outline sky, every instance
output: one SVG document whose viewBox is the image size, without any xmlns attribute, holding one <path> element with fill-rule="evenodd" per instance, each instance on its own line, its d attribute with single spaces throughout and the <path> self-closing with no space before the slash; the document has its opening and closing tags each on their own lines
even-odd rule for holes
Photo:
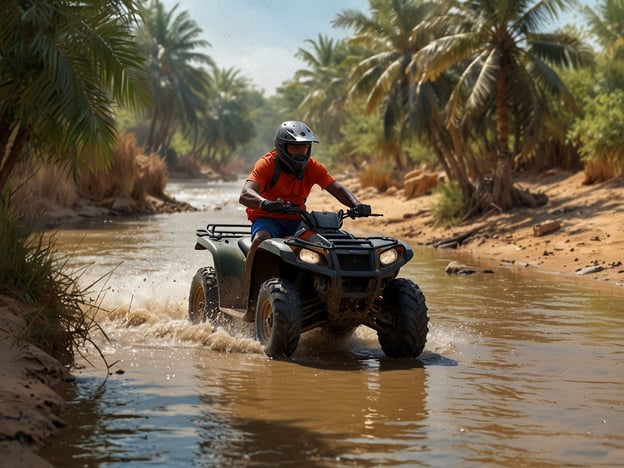
<svg viewBox="0 0 624 468">
<path fill-rule="evenodd" d="M 276 88 L 293 76 L 296 70 L 303 68 L 304 63 L 294 57 L 298 49 L 305 46 L 306 39 L 318 40 L 319 34 L 337 38 L 350 36 L 350 30 L 332 27 L 331 22 L 339 12 L 345 9 L 354 9 L 368 13 L 368 0 L 160 0 L 167 10 L 178 4 L 178 12 L 187 11 L 203 31 L 202 38 L 212 44 L 204 52 L 214 60 L 220 69 L 236 68 L 258 88 L 264 90 L 267 96 L 273 94 Z"/>
<path fill-rule="evenodd" d="M 343 28 L 333 28 L 331 23 L 338 13 L 345 9 L 354 9 L 368 14 L 368 0 L 160 0 L 169 12 L 178 3 L 178 14 L 186 10 L 203 31 L 202 38 L 212 45 L 201 51 L 213 59 L 220 69 L 235 68 L 268 96 L 273 94 L 276 88 L 294 75 L 295 71 L 304 67 L 304 63 L 294 57 L 298 49 L 306 46 L 305 42 L 308 38 L 317 41 L 319 34 L 336 38 L 348 37 L 352 32 Z M 561 24 L 578 23 L 578 18 L 568 14 L 561 17 Z M 582 4 L 593 6 L 597 0 L 581 0 Z"/>
</svg>

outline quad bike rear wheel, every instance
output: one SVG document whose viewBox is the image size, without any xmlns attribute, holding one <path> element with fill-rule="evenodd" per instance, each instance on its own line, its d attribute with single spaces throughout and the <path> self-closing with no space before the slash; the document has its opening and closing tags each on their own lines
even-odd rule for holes
<svg viewBox="0 0 624 468">
<path fill-rule="evenodd" d="M 260 288 L 257 302 L 255 322 L 257 340 L 264 345 L 266 355 L 273 358 L 288 358 L 294 353 L 299 343 L 301 331 L 301 309 L 299 296 L 294 286 L 289 281 L 279 278 L 273 278 L 264 282 Z"/>
<path fill-rule="evenodd" d="M 419 356 L 425 347 L 428 330 L 428 323 L 427 308 L 424 295 L 420 289 L 413 281 L 402 278 L 393 280 L 385 286 L 383 293 L 382 312 L 390 321 L 393 325 L 390 330 L 378 331 L 378 338 L 383 351 L 389 358 L 414 358 Z"/>
<path fill-rule="evenodd" d="M 207 320 L 213 322 L 217 320 L 219 316 L 218 289 L 216 274 L 213 267 L 203 267 L 198 270 L 192 280 L 190 289 L 188 314 L 190 321 L 194 324 L 198 324 Z"/>
</svg>

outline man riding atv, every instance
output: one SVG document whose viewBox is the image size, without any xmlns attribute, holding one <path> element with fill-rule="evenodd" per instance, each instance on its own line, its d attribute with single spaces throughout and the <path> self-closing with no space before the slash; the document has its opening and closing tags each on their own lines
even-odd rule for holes
<svg viewBox="0 0 624 468">
<path fill-rule="evenodd" d="M 371 213 L 370 206 L 362 204 L 350 191 L 335 180 L 323 165 L 311 157 L 311 144 L 318 141 L 308 126 L 299 121 L 286 121 L 277 129 L 274 148 L 260 159 L 246 181 L 240 195 L 240 202 L 247 207 L 247 213 L 252 225 L 211 223 L 197 231 L 196 250 L 206 250 L 212 255 L 213 265 L 200 268 L 192 279 L 189 297 L 189 318 L 194 324 L 208 320 L 214 324 L 225 323 L 231 318 L 254 323 L 256 337 L 269 357 L 289 358 L 297 348 L 301 334 L 319 328 L 335 337 L 349 337 L 360 325 L 376 330 L 383 353 L 390 358 L 415 358 L 423 351 L 428 331 L 427 308 L 422 290 L 412 280 L 398 277 L 399 270 L 412 259 L 414 253 L 405 242 L 385 236 L 357 236 L 342 229 L 342 220 L 381 215 Z M 305 208 L 306 199 L 315 183 L 349 208 L 335 212 L 308 212 Z"/>
<path fill-rule="evenodd" d="M 339 201 L 363 216 L 370 215 L 372 207 L 361 203 L 350 190 L 335 180 L 323 164 L 311 157 L 311 144 L 319 142 L 311 130 L 305 123 L 298 121 L 285 121 L 277 129 L 274 141 L 276 147 L 258 160 L 243 187 L 238 201 L 247 207 L 247 215 L 252 224 L 251 230 L 252 244 L 248 258 L 252 258 L 257 247 L 265 240 L 271 238 L 281 238 L 294 235 L 301 221 L 301 217 L 286 208 L 290 204 L 304 210 L 306 200 L 312 188 L 316 184 L 331 194 Z"/>
</svg>

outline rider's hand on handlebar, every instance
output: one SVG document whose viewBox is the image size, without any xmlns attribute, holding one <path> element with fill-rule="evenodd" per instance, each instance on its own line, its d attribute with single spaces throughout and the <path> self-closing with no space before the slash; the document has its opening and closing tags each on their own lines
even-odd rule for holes
<svg viewBox="0 0 624 468">
<path fill-rule="evenodd" d="M 358 203 L 353 208 L 354 213 L 358 216 L 370 216 L 372 212 L 371 206 L 366 204 Z"/>
<path fill-rule="evenodd" d="M 267 212 L 278 213 L 284 211 L 286 206 L 283 200 L 279 199 L 274 201 L 265 199 L 261 202 L 260 207 L 263 210 Z"/>
</svg>

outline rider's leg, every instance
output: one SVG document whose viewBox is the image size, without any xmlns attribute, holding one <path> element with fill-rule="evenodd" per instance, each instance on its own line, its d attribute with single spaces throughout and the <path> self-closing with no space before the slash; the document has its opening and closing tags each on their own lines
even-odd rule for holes
<svg viewBox="0 0 624 468">
<path fill-rule="evenodd" d="M 263 241 L 272 237 L 271 233 L 264 230 L 260 230 L 255 233 L 249 251 L 246 258 L 246 269 L 249 265 L 249 262 L 253 257 L 258 247 Z"/>
<path fill-rule="evenodd" d="M 246 258 L 247 268 L 258 247 L 264 240 L 272 238 L 277 238 L 289 236 L 294 234 L 300 222 L 298 221 L 269 218 L 257 218 L 252 224 L 252 243 Z"/>
<path fill-rule="evenodd" d="M 271 233 L 267 231 L 261 230 L 260 229 L 255 235 L 252 241 L 248 255 L 248 258 L 254 252 L 263 241 L 272 237 Z"/>
</svg>

